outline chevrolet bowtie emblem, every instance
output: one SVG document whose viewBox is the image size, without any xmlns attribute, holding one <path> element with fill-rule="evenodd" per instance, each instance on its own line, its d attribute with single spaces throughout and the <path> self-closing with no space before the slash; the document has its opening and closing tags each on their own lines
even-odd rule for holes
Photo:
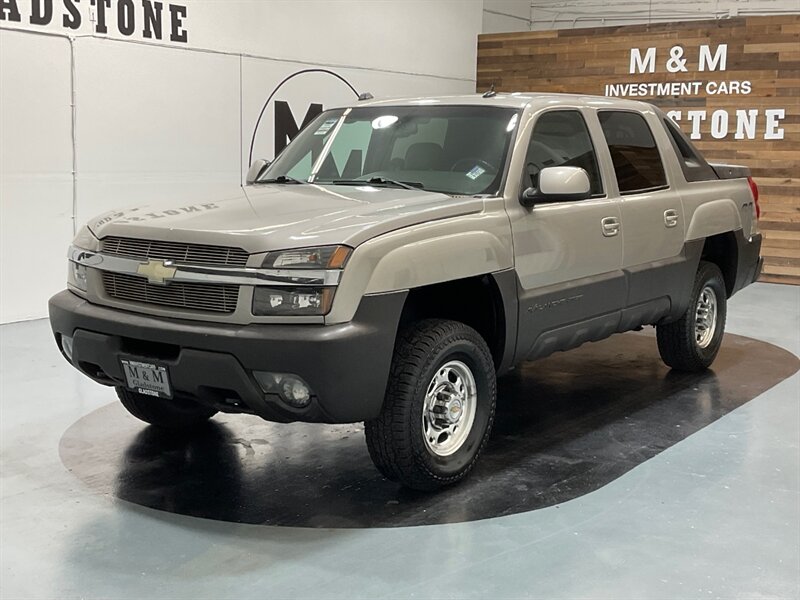
<svg viewBox="0 0 800 600">
<path fill-rule="evenodd" d="M 163 285 L 169 280 L 173 278 L 176 272 L 176 267 L 172 266 L 172 262 L 168 260 L 164 261 L 160 260 L 151 260 L 146 263 L 140 264 L 137 269 L 137 274 L 147 277 L 149 283 Z"/>
</svg>

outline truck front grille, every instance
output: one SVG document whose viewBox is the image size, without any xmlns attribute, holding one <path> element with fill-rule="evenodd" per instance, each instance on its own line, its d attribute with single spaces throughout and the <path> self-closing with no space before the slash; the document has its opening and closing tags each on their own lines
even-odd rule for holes
<svg viewBox="0 0 800 600">
<path fill-rule="evenodd" d="M 233 313 L 236 308 L 239 292 L 239 285 L 222 285 L 199 283 L 185 283 L 173 282 L 166 285 L 157 285 L 149 283 L 145 278 L 119 273 L 103 272 L 102 277 L 105 291 L 108 296 L 124 301 L 219 313 Z"/>
<path fill-rule="evenodd" d="M 242 248 L 207 245 L 118 237 L 112 237 L 101 239 L 101 252 L 108 254 L 144 260 L 153 259 L 172 260 L 178 263 L 204 265 L 217 265 L 239 267 L 245 266 L 249 255 Z"/>
</svg>

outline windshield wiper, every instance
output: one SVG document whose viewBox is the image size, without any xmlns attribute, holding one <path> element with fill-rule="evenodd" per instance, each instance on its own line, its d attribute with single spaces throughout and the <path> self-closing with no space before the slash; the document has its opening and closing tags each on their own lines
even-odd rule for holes
<svg viewBox="0 0 800 600">
<path fill-rule="evenodd" d="M 366 184 L 387 185 L 412 190 L 424 190 L 422 182 L 405 182 L 379 177 L 374 177 L 368 180 L 358 179 L 347 179 L 333 180 L 332 184 L 349 185 L 362 185 Z"/>
<path fill-rule="evenodd" d="M 282 184 L 307 184 L 308 182 L 284 175 L 279 175 L 278 177 L 261 180 L 256 181 L 255 183 L 260 184 L 271 184 L 275 183 Z"/>
</svg>

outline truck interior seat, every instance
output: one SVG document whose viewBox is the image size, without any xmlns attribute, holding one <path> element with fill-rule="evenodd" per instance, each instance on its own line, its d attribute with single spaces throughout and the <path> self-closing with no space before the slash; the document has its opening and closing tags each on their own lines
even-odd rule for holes
<svg viewBox="0 0 800 600">
<path fill-rule="evenodd" d="M 406 152 L 405 161 L 405 169 L 414 171 L 442 170 L 443 148 L 438 144 L 431 142 L 418 142 L 409 146 Z"/>
</svg>

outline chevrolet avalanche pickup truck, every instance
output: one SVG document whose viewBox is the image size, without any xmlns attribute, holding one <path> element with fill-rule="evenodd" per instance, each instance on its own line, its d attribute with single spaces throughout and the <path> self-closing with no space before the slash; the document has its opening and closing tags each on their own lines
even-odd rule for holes
<svg viewBox="0 0 800 600">
<path fill-rule="evenodd" d="M 124 408 L 141 420 L 161 428 L 195 428 L 217 412 L 254 414 L 272 422 L 364 423 L 367 446 L 375 465 L 386 477 L 416 489 L 433 489 L 459 481 L 472 469 L 490 433 L 495 410 L 496 378 L 521 363 L 647 325 L 656 326 L 659 355 L 673 369 L 699 371 L 712 364 L 722 342 L 727 299 L 759 276 L 758 190 L 745 167 L 708 164 L 674 123 L 659 109 L 646 103 L 575 95 L 491 94 L 360 103 L 324 112 L 307 125 L 273 162 L 254 161 L 244 185 L 231 198 L 200 204 L 175 202 L 114 211 L 95 219 L 80 231 L 69 250 L 68 289 L 50 299 L 50 319 L 59 349 L 73 366 L 97 382 L 115 388 Z"/>
</svg>

